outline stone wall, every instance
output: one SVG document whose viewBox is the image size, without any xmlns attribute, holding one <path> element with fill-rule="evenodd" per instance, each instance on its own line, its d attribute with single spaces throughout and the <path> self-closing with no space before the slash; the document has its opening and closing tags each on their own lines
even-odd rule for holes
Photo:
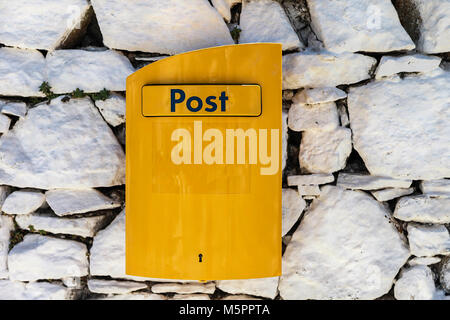
<svg viewBox="0 0 450 320">
<path fill-rule="evenodd" d="M 163 0 L 35 0 L 0 1 L 0 204 L 0 299 L 418 299 L 450 299 L 450 89 L 450 0 L 262 0 Z M 248 42 L 279 42 L 283 44 L 283 118 L 285 122 L 283 162 L 283 276 L 276 278 L 230 281 L 184 282 L 128 277 L 124 271 L 125 205 L 124 201 L 125 109 L 125 78 L 139 68 L 170 55 L 205 47 Z"/>
</svg>

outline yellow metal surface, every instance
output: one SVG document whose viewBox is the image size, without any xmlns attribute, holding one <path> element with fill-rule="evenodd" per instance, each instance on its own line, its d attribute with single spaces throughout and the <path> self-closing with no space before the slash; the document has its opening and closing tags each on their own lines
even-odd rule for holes
<svg viewBox="0 0 450 320">
<path fill-rule="evenodd" d="M 281 270 L 281 44 L 244 44 L 219 47 L 189 52 L 157 61 L 137 71 L 127 79 L 126 176 L 126 273 L 130 275 L 156 278 L 201 280 L 240 279 L 280 276 Z M 217 97 L 208 100 L 217 102 L 217 109 L 205 100 L 210 96 Z M 233 133 L 240 133 L 244 140 L 234 139 Z M 223 91 L 224 110 L 219 98 Z"/>
</svg>

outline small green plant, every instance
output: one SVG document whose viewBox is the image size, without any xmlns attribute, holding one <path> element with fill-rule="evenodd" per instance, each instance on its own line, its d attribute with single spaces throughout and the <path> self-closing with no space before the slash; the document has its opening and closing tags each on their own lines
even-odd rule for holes
<svg viewBox="0 0 450 320">
<path fill-rule="evenodd" d="M 91 98 L 95 101 L 100 100 L 106 100 L 110 95 L 110 91 L 105 88 L 104 89 L 97 93 L 94 93 L 90 94 Z"/>
<path fill-rule="evenodd" d="M 231 29 L 231 33 L 230 31 L 232 37 L 235 42 L 237 42 L 239 38 L 240 34 L 242 30 L 238 27 L 236 25 L 232 31 Z"/>
<path fill-rule="evenodd" d="M 73 98 L 82 98 L 86 96 L 86 95 L 83 90 L 82 90 L 78 88 L 76 90 L 72 91 L 71 96 Z"/>
<path fill-rule="evenodd" d="M 38 230 L 39 234 L 42 235 L 47 235 L 47 232 L 43 230 Z"/>
<path fill-rule="evenodd" d="M 10 236 L 9 250 L 11 250 L 16 244 L 21 242 L 22 240 L 23 242 L 24 235 L 27 233 L 23 230 L 21 230 L 16 228 L 16 229 L 11 231 Z"/>
<path fill-rule="evenodd" d="M 44 94 L 49 101 L 57 97 L 57 95 L 52 92 L 51 87 L 48 82 L 44 81 L 39 88 L 42 93 L 44 93 Z"/>
<path fill-rule="evenodd" d="M 28 227 L 31 232 L 35 232 L 36 231 L 33 225 L 29 225 Z"/>
</svg>

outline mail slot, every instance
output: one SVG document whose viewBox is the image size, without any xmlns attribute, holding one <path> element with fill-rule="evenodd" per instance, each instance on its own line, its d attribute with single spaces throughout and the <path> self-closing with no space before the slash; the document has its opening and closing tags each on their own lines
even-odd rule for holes
<svg viewBox="0 0 450 320">
<path fill-rule="evenodd" d="M 156 116 L 175 116 L 179 117 L 194 116 L 224 116 L 228 117 L 245 116 L 258 116 L 262 113 L 261 96 L 261 89 L 259 85 L 147 85 L 142 88 L 142 114 L 147 117 Z"/>
<path fill-rule="evenodd" d="M 162 59 L 137 71 L 127 78 L 126 176 L 126 274 L 134 276 L 168 279 L 199 280 L 241 279 L 280 276 L 281 270 L 281 44 L 244 44 L 198 50 Z"/>
</svg>

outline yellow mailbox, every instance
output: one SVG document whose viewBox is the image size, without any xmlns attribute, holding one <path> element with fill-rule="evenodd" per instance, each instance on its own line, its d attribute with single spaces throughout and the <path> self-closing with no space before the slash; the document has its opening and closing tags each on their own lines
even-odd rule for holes
<svg viewBox="0 0 450 320">
<path fill-rule="evenodd" d="M 130 275 L 156 278 L 196 280 L 239 279 L 279 276 L 281 272 L 281 74 L 281 44 L 244 44 L 203 49 L 162 59 L 137 71 L 127 78 L 126 174 L 126 273 Z"/>
</svg>

